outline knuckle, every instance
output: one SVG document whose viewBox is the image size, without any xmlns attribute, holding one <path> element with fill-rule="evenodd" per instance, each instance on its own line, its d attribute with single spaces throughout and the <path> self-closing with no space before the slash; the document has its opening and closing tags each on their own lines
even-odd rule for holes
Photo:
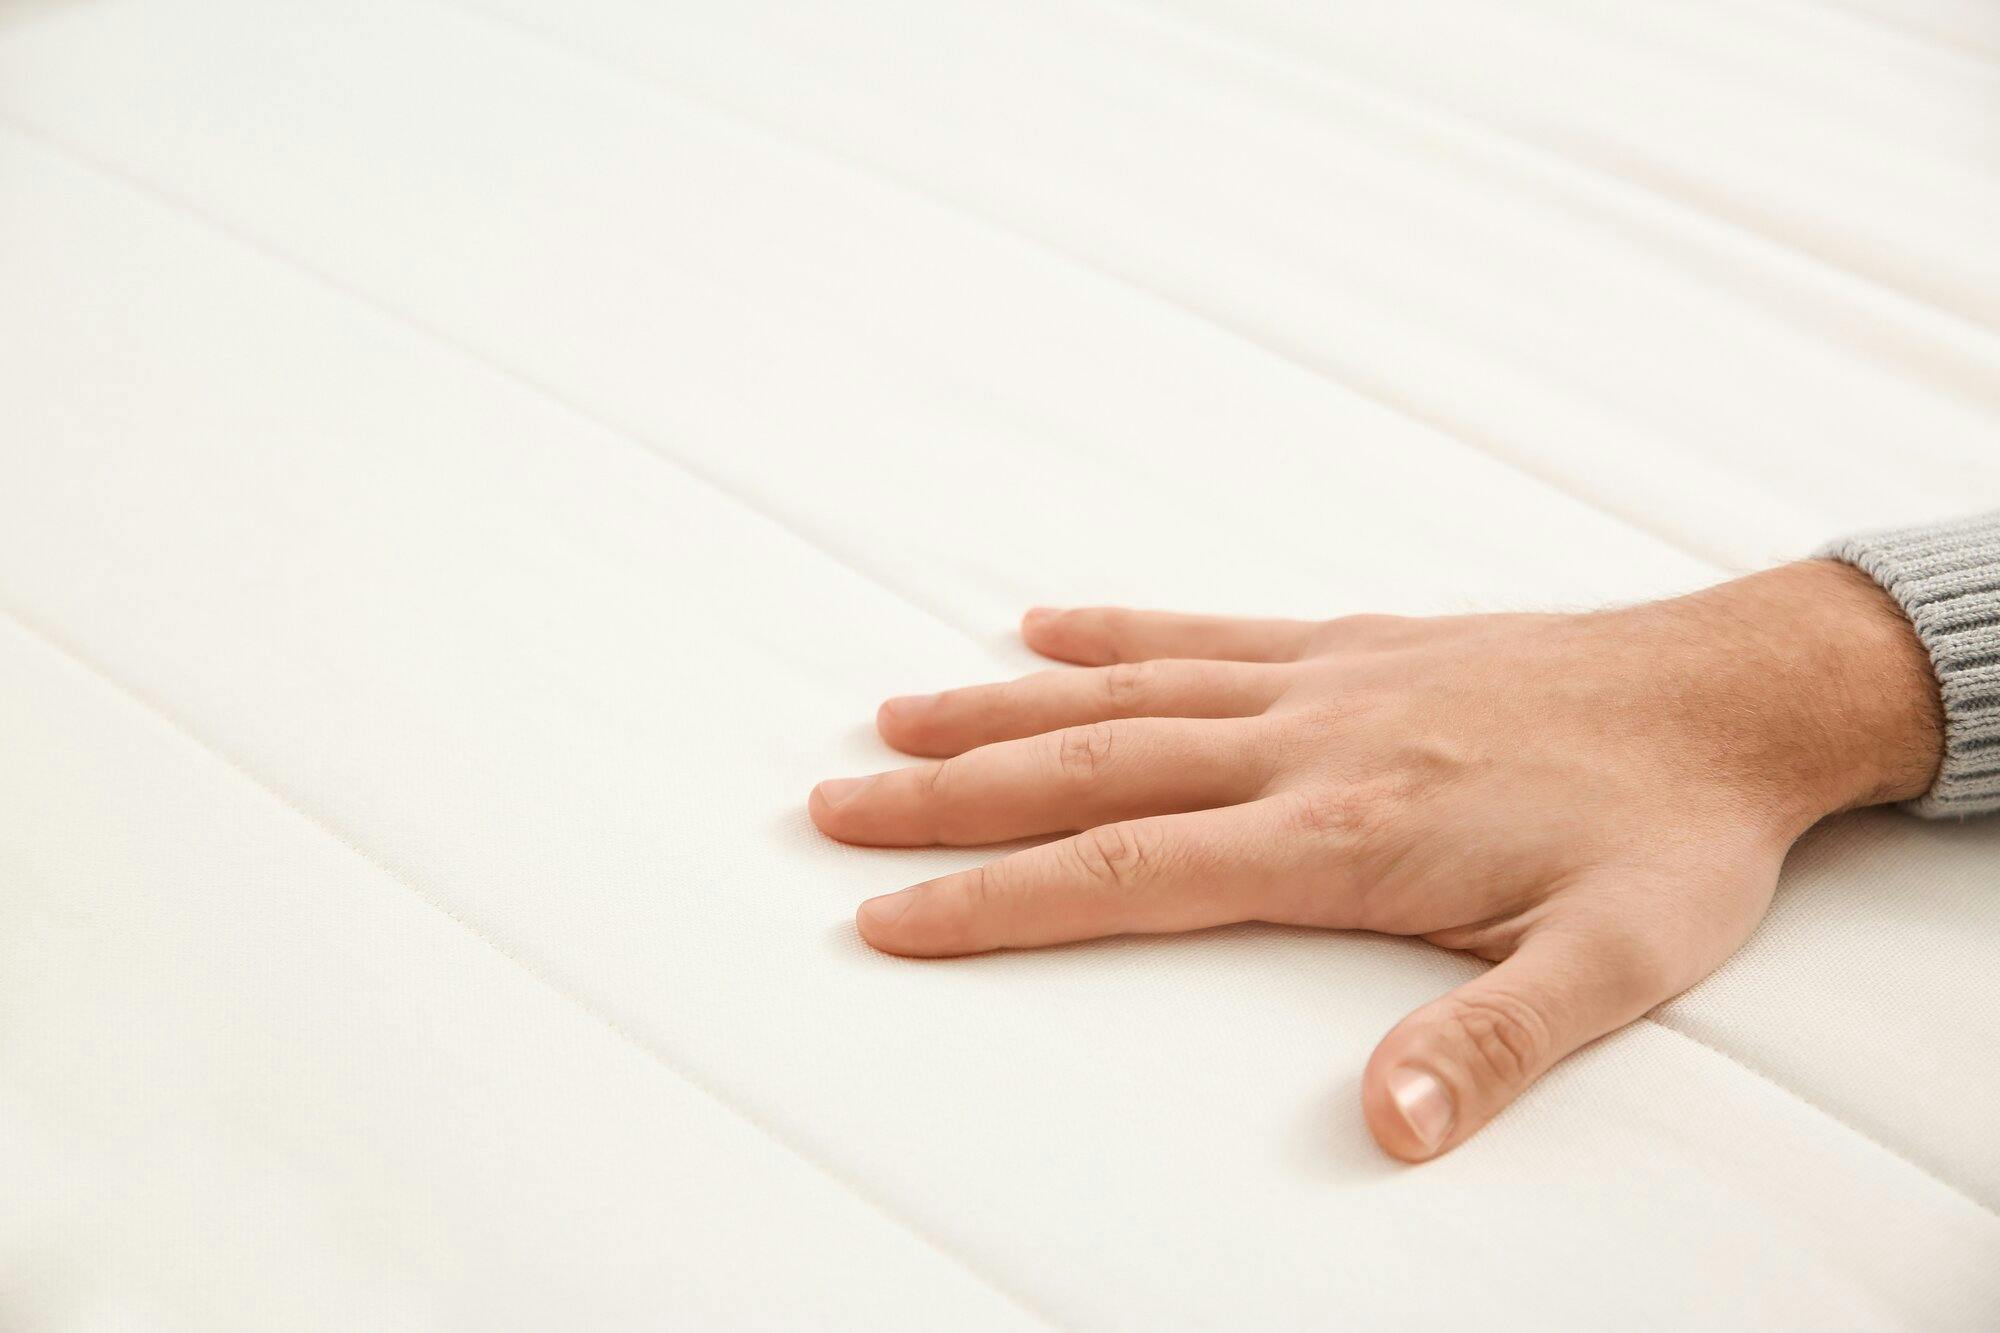
<svg viewBox="0 0 2000 1333">
<path fill-rule="evenodd" d="M 1379 831 L 1390 815 L 1390 803 L 1382 793 L 1363 787 L 1314 786 L 1295 791 L 1289 798 L 1287 816 L 1292 829 L 1309 838 L 1351 844 L 1367 841 Z"/>
<path fill-rule="evenodd" d="M 1004 879 L 994 863 L 974 867 L 938 884 L 938 888 L 949 890 L 930 894 L 922 927 L 932 943 L 947 949 L 977 948 L 976 940 L 985 928 L 982 923 L 988 919 L 1005 894 Z"/>
<path fill-rule="evenodd" d="M 1057 734 L 1056 763 L 1059 771 L 1071 780 L 1087 782 L 1100 774 L 1109 760 L 1116 733 L 1110 724 L 1101 722 L 1065 729 Z"/>
<path fill-rule="evenodd" d="M 1509 1085 L 1522 1083 L 1544 1065 L 1552 1045 L 1549 1024 L 1534 1005 L 1501 992 L 1480 995 L 1448 998 L 1442 1020 L 1443 1028 L 1474 1072 Z"/>
<path fill-rule="evenodd" d="M 964 872 L 959 881 L 959 896 L 962 907 L 967 913 L 978 913 L 991 905 L 1004 894 L 1003 877 L 994 864 L 975 866 Z"/>
<path fill-rule="evenodd" d="M 1341 690 L 1329 696 L 1316 697 L 1309 693 L 1299 700 L 1285 702 L 1281 715 L 1282 725 L 1273 732 L 1271 743 L 1302 766 L 1315 762 L 1329 741 L 1347 745 L 1365 742 L 1383 732 L 1377 721 L 1386 713 L 1383 699 L 1371 682 L 1341 679 Z"/>
<path fill-rule="evenodd" d="M 1077 836 L 1071 843 L 1072 852 L 1082 873 L 1092 882 L 1111 888 L 1127 888 L 1136 881 L 1154 857 L 1149 838 L 1132 825 L 1110 824 L 1091 829 Z"/>
<path fill-rule="evenodd" d="M 960 765 L 955 757 L 928 766 L 918 771 L 915 784 L 918 799 L 923 805 L 934 806 L 946 804 L 955 788 Z"/>
<path fill-rule="evenodd" d="M 962 791 L 964 768 L 960 759 L 954 756 L 919 771 L 915 783 L 914 799 L 901 808 L 901 818 L 924 831 L 928 839 L 949 845 L 977 840 L 975 828 L 979 815 L 975 802 L 966 800 Z"/>
<path fill-rule="evenodd" d="M 1144 704 L 1153 695 L 1158 675 L 1158 668 L 1153 662 L 1142 661 L 1118 663 L 1102 668 L 1101 678 L 1104 695 L 1113 707 L 1123 710 Z"/>
<path fill-rule="evenodd" d="M 956 759 L 949 759 L 918 770 L 914 783 L 914 799 L 909 814 L 928 827 L 930 836 L 941 842 L 952 843 L 959 840 L 961 816 L 954 806 L 953 795 L 956 789 L 959 771 Z"/>
</svg>

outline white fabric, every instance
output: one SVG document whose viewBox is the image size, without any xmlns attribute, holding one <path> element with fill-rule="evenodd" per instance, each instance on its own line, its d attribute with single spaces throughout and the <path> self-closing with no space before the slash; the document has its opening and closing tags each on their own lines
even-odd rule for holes
<svg viewBox="0 0 2000 1333">
<path fill-rule="evenodd" d="M 975 856 L 861 851 L 820 840 L 800 810 L 811 780 L 890 762 L 863 725 L 880 696 L 1025 669 L 1008 627 L 1027 603 L 1096 600 L 1298 614 L 1591 603 L 1681 590 L 1855 526 L 2000 503 L 1994 252 L 1976 242 L 1994 178 L 1976 129 L 2000 95 L 1973 13 L 1931 3 L 1902 25 L 1813 4 L 1410 6 L 911 4 L 856 6 L 45 0 L 0 10 L 0 866 L 8 912 L 0 936 L 0 1310 L 23 1327 L 1409 1327 L 1988 1327 L 1999 1318 L 2000 828 L 1862 814 L 1807 838 L 1759 935 L 1711 982 L 1566 1064 L 1462 1151 L 1416 1170 L 1390 1165 L 1360 1126 L 1354 1080 L 1381 1031 L 1474 965 L 1412 942 L 1253 928 L 925 965 L 871 955 L 847 924 L 853 902 Z"/>
</svg>

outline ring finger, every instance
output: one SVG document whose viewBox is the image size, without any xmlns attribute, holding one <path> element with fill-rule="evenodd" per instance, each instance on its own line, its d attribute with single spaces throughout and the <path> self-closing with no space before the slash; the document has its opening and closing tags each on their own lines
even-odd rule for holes
<svg viewBox="0 0 2000 1333">
<path fill-rule="evenodd" d="M 972 845 L 1085 828 L 1112 821 L 1233 804 L 1255 798 L 1274 776 L 1274 765 L 1254 719 L 1200 720 L 1144 718 L 1090 724 L 980 747 L 944 761 L 861 778 L 831 780 L 815 788 L 808 806 L 813 821 L 826 833 L 845 842 L 879 846 Z"/>
</svg>

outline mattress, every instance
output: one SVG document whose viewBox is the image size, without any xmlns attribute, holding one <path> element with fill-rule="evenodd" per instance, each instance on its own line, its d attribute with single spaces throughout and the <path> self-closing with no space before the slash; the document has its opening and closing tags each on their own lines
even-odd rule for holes
<svg viewBox="0 0 2000 1333">
<path fill-rule="evenodd" d="M 1030 670 L 1010 627 L 1030 603 L 1115 603 L 1295 615 L 1597 605 L 1679 592 L 1807 551 L 1840 532 L 2000 505 L 2000 12 L 1981 0 L 1312 4 L 1299 0 L 879 0 L 866 6 L 618 0 L 6 0 L 0 26 L 0 1319 L 30 1329 L 983 1328 L 1990 1328 L 2000 1324 L 2000 821 L 1931 824 L 1877 810 L 1823 824 L 1794 850 L 1769 920 L 1712 979 L 1565 1063 L 1461 1150 L 1413 1169 L 1386 1159 L 1360 1121 L 1358 1072 L 1387 1026 L 1479 965 L 1414 941 L 1258 926 L 922 964 L 871 953 L 850 924 L 856 902 L 985 854 L 849 849 L 818 836 L 802 809 L 812 781 L 893 762 L 866 724 L 881 697 Z"/>
</svg>

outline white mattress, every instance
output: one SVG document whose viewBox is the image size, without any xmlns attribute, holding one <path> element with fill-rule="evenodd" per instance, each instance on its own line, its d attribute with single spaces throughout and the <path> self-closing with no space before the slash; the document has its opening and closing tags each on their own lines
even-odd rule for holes
<svg viewBox="0 0 2000 1333">
<path fill-rule="evenodd" d="M 861 5 L 615 0 L 0 0 L 0 1319 L 18 1328 L 579 1328 L 1989 1327 L 2000 1321 L 2000 822 L 1938 826 L 1873 811 L 1810 834 L 1756 938 L 1708 983 L 1567 1063 L 1462 1150 L 1413 1170 L 1381 1156 L 1360 1123 L 1356 1077 L 1386 1026 L 1475 965 L 1414 942 L 1255 927 L 925 965 L 871 954 L 849 924 L 856 901 L 980 855 L 847 849 L 816 836 L 801 807 L 812 780 L 892 762 L 865 725 L 881 696 L 1026 670 L 1009 626 L 1028 603 L 1089 601 L 1296 614 L 1590 604 L 1677 591 L 1808 549 L 1840 531 L 2000 503 L 2000 12 L 1985 0 L 1314 4 L 1304 0 L 892 0 Z"/>
</svg>

